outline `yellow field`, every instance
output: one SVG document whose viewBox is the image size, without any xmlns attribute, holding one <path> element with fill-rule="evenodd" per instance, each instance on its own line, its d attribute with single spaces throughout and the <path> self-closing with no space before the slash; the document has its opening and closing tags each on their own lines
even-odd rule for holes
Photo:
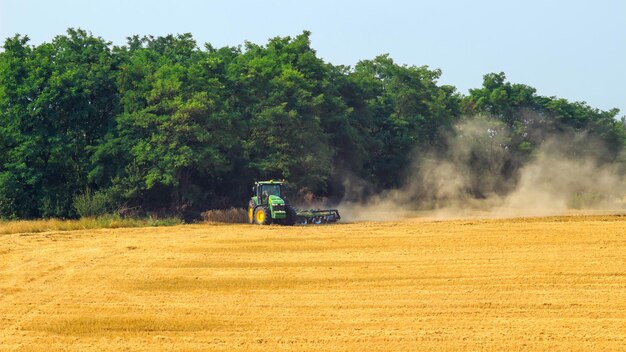
<svg viewBox="0 0 626 352">
<path fill-rule="evenodd" d="M 420 220 L 307 227 L 260 227 L 249 225 L 194 225 L 153 228 L 93 230 L 32 234 L 0 235 L 0 351 L 109 350 L 224 350 L 396 351 L 435 350 L 550 350 L 626 350 L 626 216 L 571 216 L 533 219 L 428 221 Z"/>
</svg>

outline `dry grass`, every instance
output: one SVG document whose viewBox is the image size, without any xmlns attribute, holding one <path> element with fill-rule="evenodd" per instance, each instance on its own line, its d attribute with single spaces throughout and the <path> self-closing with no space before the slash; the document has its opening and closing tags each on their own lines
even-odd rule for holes
<svg viewBox="0 0 626 352">
<path fill-rule="evenodd" d="M 31 328 L 49 332 L 55 334 L 65 335 L 70 334 L 86 337 L 95 335 L 108 335 L 129 334 L 147 332 L 172 331 L 174 332 L 187 331 L 205 331 L 218 330 L 226 325 L 220 320 L 211 320 L 196 316 L 192 321 L 186 321 L 169 316 L 161 316 L 153 314 L 142 314 L 139 318 L 136 313 L 128 315 L 108 315 L 104 314 L 100 315 L 73 316 L 67 319 L 50 320 L 44 319 L 35 319 L 24 326 L 25 330 Z"/>
<path fill-rule="evenodd" d="M 208 210 L 202 213 L 202 219 L 207 222 L 222 223 L 248 223 L 248 215 L 246 209 L 233 207 L 228 209 L 220 209 Z"/>
<path fill-rule="evenodd" d="M 100 217 L 98 218 L 83 218 L 76 220 L 46 219 L 36 220 L 4 221 L 0 220 L 0 234 L 31 233 L 36 233 L 54 231 L 68 231 L 92 229 L 113 228 L 143 227 L 150 226 L 168 226 L 180 224 L 179 220 L 171 218 L 167 219 L 140 219 L 112 217 Z"/>
<path fill-rule="evenodd" d="M 295 227 L 210 224 L 152 228 L 90 230 L 0 237 L 0 351 L 170 350 L 175 351 L 275 351 L 279 350 L 338 351 L 460 350 L 611 351 L 626 350 L 626 217 L 604 215 L 518 219 L 434 221 L 408 220 L 398 222 L 339 224 L 327 226 Z"/>
</svg>

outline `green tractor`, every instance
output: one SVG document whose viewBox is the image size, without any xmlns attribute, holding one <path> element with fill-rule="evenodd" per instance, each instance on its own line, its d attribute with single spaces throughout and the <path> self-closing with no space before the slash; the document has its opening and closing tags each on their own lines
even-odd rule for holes
<svg viewBox="0 0 626 352">
<path fill-rule="evenodd" d="M 318 209 L 298 210 L 285 201 L 284 181 L 271 181 L 257 181 L 252 190 L 254 195 L 251 197 L 248 208 L 248 216 L 250 224 L 268 225 L 273 223 L 291 226 L 295 224 L 318 224 L 338 221 L 340 217 L 337 209 L 322 210 Z"/>
</svg>

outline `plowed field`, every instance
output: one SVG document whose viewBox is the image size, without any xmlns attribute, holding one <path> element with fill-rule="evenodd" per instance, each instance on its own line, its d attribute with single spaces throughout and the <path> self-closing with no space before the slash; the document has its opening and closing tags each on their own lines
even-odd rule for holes
<svg viewBox="0 0 626 352">
<path fill-rule="evenodd" d="M 77 231 L 50 233 L 0 235 L 0 351 L 168 350 L 201 351 L 261 350 L 360 351 L 470 350 L 611 351 L 626 350 L 626 216 L 568 216 L 544 218 L 484 220 L 411 220 L 296 227 L 237 225 L 190 225 L 173 227 Z"/>
</svg>

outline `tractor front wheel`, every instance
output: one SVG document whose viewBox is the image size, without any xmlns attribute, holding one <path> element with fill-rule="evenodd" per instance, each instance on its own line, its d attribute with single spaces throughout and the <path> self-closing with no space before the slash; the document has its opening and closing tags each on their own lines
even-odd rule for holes
<svg viewBox="0 0 626 352">
<path fill-rule="evenodd" d="M 249 203 L 248 210 L 248 216 L 249 224 L 254 224 L 254 204 L 252 201 Z"/>
<path fill-rule="evenodd" d="M 248 210 L 248 216 L 249 224 L 254 224 L 254 209 L 251 207 L 249 207 Z"/>
<path fill-rule="evenodd" d="M 261 225 L 267 225 L 271 223 L 271 217 L 268 208 L 264 206 L 259 206 L 254 213 L 254 220 L 256 224 Z"/>
</svg>

